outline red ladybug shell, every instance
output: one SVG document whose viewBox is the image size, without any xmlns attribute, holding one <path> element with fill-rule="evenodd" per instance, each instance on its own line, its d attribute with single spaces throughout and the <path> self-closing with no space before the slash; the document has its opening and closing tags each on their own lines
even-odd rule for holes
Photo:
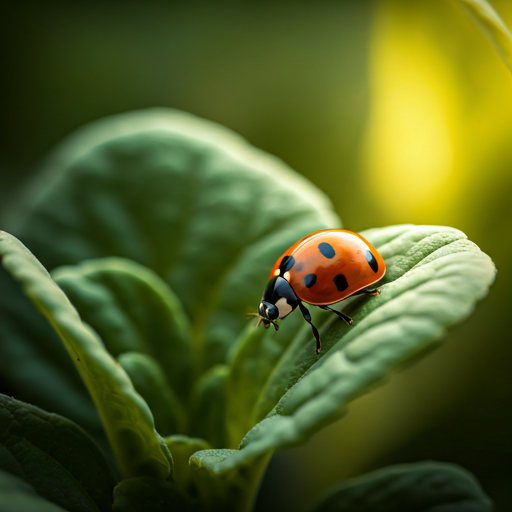
<svg viewBox="0 0 512 512">
<path fill-rule="evenodd" d="M 305 302 L 315 305 L 327 305 L 335 303 L 380 280 L 386 272 L 386 268 L 383 258 L 371 244 L 361 236 L 351 231 L 339 229 L 328 229 L 315 232 L 300 240 L 289 248 L 277 261 L 272 270 L 270 277 L 280 275 L 289 282 L 298 298 Z"/>
</svg>

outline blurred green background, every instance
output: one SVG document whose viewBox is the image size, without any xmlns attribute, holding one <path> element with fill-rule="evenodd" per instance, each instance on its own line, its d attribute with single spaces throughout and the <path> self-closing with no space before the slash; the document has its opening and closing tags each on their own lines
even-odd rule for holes
<svg viewBox="0 0 512 512">
<path fill-rule="evenodd" d="M 493 258 L 500 272 L 488 298 L 463 325 L 452 329 L 447 343 L 423 361 L 393 377 L 387 385 L 356 401 L 346 418 L 316 435 L 307 445 L 274 455 L 262 487 L 257 509 L 301 509 L 303 502 L 343 477 L 352 476 L 387 464 L 432 459 L 459 463 L 474 473 L 497 504 L 497 510 L 512 510 L 512 381 L 511 308 L 512 76 L 486 39 L 453 0 L 303 2 L 174 2 L 170 1 L 46 2 L 0 2 L 1 135 L 0 140 L 0 201 L 6 202 L 34 172 L 47 151 L 65 135 L 89 121 L 114 113 L 153 106 L 180 108 L 232 128 L 256 146 L 277 155 L 327 193 L 349 230 L 403 223 L 443 224 L 459 228 Z M 510 28 L 512 24 L 512 1 L 493 0 L 494 5 Z"/>
</svg>

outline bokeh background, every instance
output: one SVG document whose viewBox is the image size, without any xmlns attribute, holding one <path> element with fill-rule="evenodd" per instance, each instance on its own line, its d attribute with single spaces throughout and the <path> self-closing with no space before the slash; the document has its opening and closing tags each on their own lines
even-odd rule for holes
<svg viewBox="0 0 512 512">
<path fill-rule="evenodd" d="M 432 459 L 458 463 L 474 473 L 501 510 L 512 510 L 512 299 L 512 234 L 512 74 L 455 1 L 443 0 L 218 2 L 130 1 L 0 1 L 0 202 L 8 201 L 35 172 L 46 152 L 68 133 L 87 122 L 114 113 L 153 106 L 180 108 L 230 127 L 259 147 L 280 157 L 327 193 L 348 229 L 356 230 L 399 223 L 443 224 L 459 228 L 493 258 L 500 272 L 487 300 L 478 306 L 471 318 L 451 331 L 446 343 L 428 358 L 394 376 L 388 384 L 357 400 L 343 420 L 322 431 L 303 446 L 274 455 L 263 483 L 257 509 L 300 510 L 305 502 L 340 479 L 395 463 Z M 505 22 L 512 27 L 512 1 L 492 0 Z"/>
</svg>

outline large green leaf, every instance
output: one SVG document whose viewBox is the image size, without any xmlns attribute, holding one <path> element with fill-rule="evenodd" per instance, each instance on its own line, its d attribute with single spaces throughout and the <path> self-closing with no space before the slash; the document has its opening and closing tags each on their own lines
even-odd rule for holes
<svg viewBox="0 0 512 512">
<path fill-rule="evenodd" d="M 0 469 L 0 504 L 2 512 L 65 512 L 65 509 L 51 502 L 46 500 L 42 497 L 27 483 L 18 477 Z"/>
<path fill-rule="evenodd" d="M 141 352 L 159 361 L 174 391 L 185 397 L 190 386 L 193 373 L 189 323 L 182 309 L 179 299 L 155 273 L 139 264 L 120 258 L 106 258 L 84 262 L 75 266 L 60 267 L 52 271 L 52 277 L 63 290 L 78 311 L 83 321 L 89 324 L 99 335 L 110 354 L 117 358 L 124 352 Z"/>
<path fill-rule="evenodd" d="M 494 275 L 494 266 L 487 257 L 481 253 L 476 245 L 469 241 L 462 231 L 450 227 L 400 225 L 363 231 L 362 235 L 376 247 L 386 261 L 387 269 L 386 274 L 379 284 L 380 287 L 404 277 L 412 269 L 433 259 L 441 258 L 451 253 L 468 252 L 469 259 L 476 250 L 486 262 L 482 269 L 487 276 Z M 283 394 L 283 390 L 289 390 L 319 358 L 309 349 L 304 347 L 311 339 L 306 328 L 301 337 L 297 337 L 277 366 L 268 382 L 258 405 L 256 420 L 262 419 L 272 409 Z M 334 319 L 333 315 L 328 316 L 329 322 L 321 326 L 324 350 L 320 355 L 321 360 L 330 348 L 342 338 L 342 342 L 337 348 L 343 347 L 350 338 L 345 338 L 346 334 L 354 335 L 360 332 L 359 324 L 369 313 L 395 296 L 383 295 L 371 298 L 353 298 L 341 303 L 347 313 L 354 318 L 354 324 L 351 328 L 341 321 L 334 323 L 334 328 L 330 330 L 330 324 Z M 462 305 L 471 306 L 479 297 L 450 301 L 451 294 L 458 295 L 458 290 L 451 290 L 447 285 L 444 299 L 450 304 L 449 308 L 458 320 L 465 317 L 470 310 L 457 318 L 457 309 Z M 422 304 L 431 305 L 430 295 L 421 294 Z M 480 288 L 484 295 L 490 282 L 490 276 Z M 406 301 L 403 310 L 407 314 L 410 309 Z M 422 328 L 418 323 L 417 327 L 420 332 Z M 392 314 L 392 318 L 399 315 Z"/>
<path fill-rule="evenodd" d="M 339 220 L 331 211 L 325 196 L 275 158 L 255 149 L 227 129 L 177 111 L 155 109 L 122 115 L 91 124 L 65 142 L 51 157 L 31 193 L 6 216 L 4 226 L 35 252 L 47 268 L 105 256 L 120 256 L 139 262 L 155 271 L 168 282 L 180 298 L 193 325 L 192 339 L 196 348 L 204 343 L 203 366 L 208 367 L 216 363 L 223 363 L 226 350 L 243 328 L 248 308 L 255 309 L 266 281 L 268 272 L 278 255 L 299 238 L 317 229 L 339 226 Z"/>
<path fill-rule="evenodd" d="M 26 479 L 40 495 L 58 504 L 71 512 L 86 511 L 110 511 L 112 504 L 112 491 L 116 482 L 111 470 L 99 449 L 89 436 L 74 423 L 60 416 L 48 413 L 38 408 L 0 394 L 0 442 L 16 459 Z"/>
<path fill-rule="evenodd" d="M 472 310 L 476 302 L 485 296 L 495 274 L 493 262 L 457 229 L 429 226 L 391 226 L 362 233 L 381 253 L 387 264 L 387 273 L 380 286 L 382 293 L 377 296 L 352 299 L 344 310 L 355 320 L 351 328 L 332 314 L 322 327 L 323 347 L 320 357 L 316 355 L 311 334 L 300 333 L 282 355 L 264 386 L 260 390 L 260 399 L 254 402 L 259 416 L 268 413 L 267 417 L 254 426 L 241 443 L 240 450 L 232 452 L 220 462 L 212 459 L 211 474 L 221 474 L 235 469 L 273 450 L 302 442 L 319 429 L 343 415 L 349 402 L 369 389 L 407 361 L 435 346 L 446 332 L 446 328 L 466 317 Z M 260 337 L 246 335 L 246 344 L 259 343 Z M 260 365 L 261 352 L 254 351 L 253 365 Z M 236 400 L 237 396 L 230 393 L 227 400 Z M 239 375 L 235 367 L 230 374 Z"/>
<path fill-rule="evenodd" d="M 493 504 L 473 476 L 465 470 L 452 464 L 429 462 L 392 466 L 355 478 L 344 481 L 335 488 L 329 491 L 310 508 L 308 512 L 490 512 Z"/>
<path fill-rule="evenodd" d="M 18 240 L 4 232 L 0 232 L 0 257 L 4 267 L 14 278 L 20 282 L 25 292 L 57 331 L 85 382 L 97 407 L 114 452 L 124 475 L 129 476 L 148 475 L 166 479 L 172 470 L 172 459 L 165 443 L 155 430 L 152 415 L 146 403 L 134 389 L 130 380 L 120 366 L 106 351 L 101 341 L 92 329 L 81 321 L 77 313 L 65 295 L 34 256 Z"/>
</svg>

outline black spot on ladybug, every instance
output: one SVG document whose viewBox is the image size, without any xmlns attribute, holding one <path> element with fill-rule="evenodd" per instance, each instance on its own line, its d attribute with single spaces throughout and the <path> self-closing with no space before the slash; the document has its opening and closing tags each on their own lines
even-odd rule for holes
<svg viewBox="0 0 512 512">
<path fill-rule="evenodd" d="M 284 256 L 282 260 L 281 261 L 279 268 L 281 272 L 281 274 L 283 274 L 288 271 L 294 266 L 295 262 L 295 260 L 293 256 Z"/>
<path fill-rule="evenodd" d="M 315 284 L 317 280 L 317 276 L 314 274 L 307 274 L 304 279 L 304 283 L 307 288 L 310 288 L 315 285 Z"/>
<path fill-rule="evenodd" d="M 318 248 L 322 255 L 327 258 L 331 259 L 335 256 L 335 252 L 333 248 L 329 243 L 323 242 L 318 245 Z"/>
<path fill-rule="evenodd" d="M 366 249 L 365 254 L 366 259 L 374 273 L 378 273 L 378 263 L 371 251 Z"/>
<path fill-rule="evenodd" d="M 303 269 L 304 265 L 304 263 L 303 262 L 299 262 L 296 266 L 295 268 L 297 272 L 299 272 Z"/>
<path fill-rule="evenodd" d="M 343 274 L 339 274 L 334 278 L 334 282 L 338 290 L 338 291 L 342 292 L 348 288 L 348 283 L 344 275 Z"/>
</svg>

